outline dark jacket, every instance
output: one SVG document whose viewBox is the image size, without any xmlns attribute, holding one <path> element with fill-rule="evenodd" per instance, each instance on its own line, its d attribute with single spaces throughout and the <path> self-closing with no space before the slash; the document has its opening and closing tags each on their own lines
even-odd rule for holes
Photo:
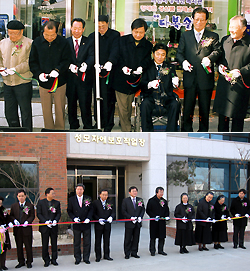
<svg viewBox="0 0 250 271">
<path fill-rule="evenodd" d="M 149 199 L 147 204 L 146 211 L 150 218 L 154 218 L 157 216 L 164 217 L 168 217 L 169 215 L 169 209 L 167 201 L 164 198 L 158 199 L 156 195 L 155 196 Z M 151 220 L 150 223 L 150 237 L 151 239 L 160 238 L 166 238 L 166 222 L 165 220 L 161 220 L 157 221 Z"/>
<path fill-rule="evenodd" d="M 225 214 L 226 218 L 230 216 L 228 208 L 225 204 L 220 205 L 217 201 L 214 206 L 215 216 L 215 218 L 216 220 L 220 220 L 223 214 L 224 216 Z M 215 223 L 212 225 L 213 229 L 213 231 L 227 231 L 227 221 L 221 221 L 216 223 Z"/>
<path fill-rule="evenodd" d="M 93 211 L 93 206 L 91 197 L 87 196 L 88 195 L 83 195 L 83 198 L 82 207 L 79 206 L 79 203 L 76 195 L 74 196 L 73 196 L 69 199 L 68 206 L 67 210 L 68 214 L 72 220 L 73 222 L 74 218 L 79 217 L 80 221 L 82 222 L 86 219 L 88 218 L 90 220 L 92 219 Z M 76 223 L 72 225 L 74 230 L 82 231 L 90 229 L 91 226 L 89 222 L 88 224 L 83 223 L 79 223 L 79 224 Z M 89 202 L 90 204 L 86 203 Z"/>
<path fill-rule="evenodd" d="M 244 118 L 247 112 L 250 90 L 246 87 L 245 87 L 241 79 L 239 78 L 236 83 L 232 85 L 227 81 L 225 79 L 223 75 L 219 74 L 219 77 L 214 104 L 214 111 L 225 116 L 230 117 Z M 228 70 L 239 69 L 246 85 L 250 87 L 250 38 L 247 33 L 243 38 L 235 43 L 231 37 L 232 36 L 227 36 L 223 37 L 221 42 L 222 46 L 222 53 L 221 57 L 218 62 L 218 64 L 222 64 L 228 68 Z"/>
<path fill-rule="evenodd" d="M 51 220 L 53 223 L 53 220 L 57 220 L 55 221 L 59 222 L 61 215 L 61 211 L 60 202 L 56 200 L 52 200 L 50 203 L 46 198 L 44 199 L 39 201 L 37 205 L 37 216 L 39 220 L 39 223 L 44 223 L 49 220 Z M 50 228 L 46 225 L 42 226 L 39 226 L 39 231 L 42 233 L 46 233 Z M 51 227 L 53 233 L 57 233 L 58 231 L 58 225 Z M 50 206 L 51 207 L 55 208 L 55 213 L 54 213 L 50 210 Z"/>
<path fill-rule="evenodd" d="M 146 72 L 151 60 L 151 55 L 152 45 L 149 41 L 144 38 L 140 41 L 138 45 L 135 44 L 135 40 L 131 34 L 120 37 L 120 51 L 119 58 L 118 67 L 115 72 L 114 82 L 113 86 L 116 91 L 127 94 L 133 94 L 140 89 L 140 83 L 137 87 L 133 87 L 129 84 L 127 82 L 133 83 L 137 81 L 139 77 L 138 75 L 125 75 L 122 70 L 123 67 L 126 66 L 134 71 L 140 66 L 143 68 L 143 72 Z"/>
<path fill-rule="evenodd" d="M 43 36 L 38 37 L 33 41 L 30 54 L 29 61 L 29 66 L 34 78 L 38 79 L 39 75 L 43 73 L 49 74 L 53 69 L 59 72 L 58 81 L 58 88 L 66 83 L 67 76 L 67 72 L 70 64 L 70 48 L 67 40 L 62 37 L 57 35 L 56 39 L 50 43 L 46 40 L 45 40 Z M 48 82 L 43 82 L 39 81 L 39 83 L 43 88 L 47 89 L 51 89 L 55 78 L 49 78 Z"/>
<path fill-rule="evenodd" d="M 217 61 L 221 53 L 219 38 L 218 34 L 212 32 L 205 29 L 202 37 L 198 45 L 195 37 L 194 30 L 187 31 L 182 33 L 179 44 L 176 56 L 179 63 L 182 65 L 183 61 L 186 60 L 193 66 L 193 72 L 183 71 L 183 80 L 184 88 L 189 88 L 197 83 L 201 90 L 209 90 L 213 89 L 214 85 L 214 70 L 213 63 Z M 212 72 L 208 75 L 201 64 L 203 57 L 208 57 L 212 64 L 211 68 Z M 210 46 L 208 41 L 206 44 L 209 45 L 205 46 L 204 40 L 212 40 Z"/>
<path fill-rule="evenodd" d="M 236 214 L 240 214 L 240 216 L 244 216 L 245 214 L 249 214 L 250 216 L 250 203 L 248 199 L 244 197 L 242 201 L 239 196 L 233 199 L 231 204 L 230 211 L 233 217 L 235 217 Z M 236 226 L 242 227 L 247 226 L 248 221 L 247 218 L 242 218 L 240 219 L 235 219 L 233 220 L 233 224 Z"/>
<path fill-rule="evenodd" d="M 35 216 L 34 205 L 30 203 L 26 202 L 25 201 L 25 206 L 27 206 L 29 210 L 28 209 L 28 214 L 27 214 L 21 210 L 19 202 L 17 202 L 13 204 L 12 203 L 10 215 L 13 222 L 14 222 L 15 218 L 17 220 L 22 224 L 26 221 L 28 221 L 28 224 L 32 224 L 32 223 L 35 218 Z M 22 233 L 24 236 L 31 235 L 32 235 L 32 226 L 29 226 L 25 227 L 19 227 L 22 229 Z M 14 227 L 13 230 L 14 235 L 18 235 L 20 232 L 18 227 Z M 22 212 L 21 217 L 21 221 L 20 218 L 20 212 Z"/>
<path fill-rule="evenodd" d="M 8 227 L 8 223 L 11 222 L 11 218 L 9 214 L 8 213 L 4 213 L 5 208 L 6 207 L 2 206 L 0 208 L 0 225 L 6 225 L 4 226 Z M 7 229 L 5 232 L 5 239 L 4 246 L 4 250 L 9 249 L 11 249 L 11 244 L 9 234 Z"/>
<path fill-rule="evenodd" d="M 181 218 L 185 217 L 188 219 L 194 219 L 195 217 L 195 211 L 192 205 L 188 203 L 189 204 L 185 205 L 182 203 L 181 203 L 177 205 L 175 209 L 174 216 L 177 218 Z M 189 222 L 184 223 L 180 220 L 176 220 L 176 228 L 179 229 L 189 230 L 193 230 L 193 224 L 191 220 L 187 221 Z"/>
<path fill-rule="evenodd" d="M 131 197 L 126 197 L 128 198 L 123 199 L 122 204 L 122 213 L 125 219 L 129 219 L 132 217 L 139 217 L 143 218 L 145 211 L 145 207 L 142 198 L 138 197 L 136 197 L 136 208 L 134 208 L 133 201 L 132 203 Z M 132 221 L 130 222 L 126 222 L 125 224 L 125 228 L 129 228 L 140 227 L 142 226 L 142 223 L 137 223 L 139 222 L 133 223 Z"/>
<path fill-rule="evenodd" d="M 197 219 L 205 220 L 210 217 L 212 219 L 214 219 L 215 216 L 214 211 L 214 206 L 211 202 L 207 202 L 204 197 L 199 201 L 197 209 L 196 218 Z M 206 227 L 204 226 L 210 225 L 211 227 L 211 223 L 205 222 L 196 222 L 197 225 Z"/>
</svg>

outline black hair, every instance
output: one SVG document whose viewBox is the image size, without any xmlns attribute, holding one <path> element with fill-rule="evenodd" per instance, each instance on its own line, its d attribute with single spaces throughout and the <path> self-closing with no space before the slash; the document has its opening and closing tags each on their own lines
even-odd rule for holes
<svg viewBox="0 0 250 271">
<path fill-rule="evenodd" d="M 45 195 L 49 194 L 51 191 L 51 190 L 55 190 L 54 189 L 50 187 L 51 188 L 47 188 L 45 191 Z"/>
<path fill-rule="evenodd" d="M 145 31 L 146 32 L 148 28 L 147 24 L 145 20 L 141 18 L 138 18 L 134 20 L 131 25 L 131 30 L 141 28 L 139 27 L 144 27 Z"/>
<path fill-rule="evenodd" d="M 246 190 L 244 189 L 240 189 L 238 192 L 238 193 L 243 192 L 245 194 L 246 194 Z"/>
<path fill-rule="evenodd" d="M 181 201 L 182 204 L 182 197 L 186 195 L 188 198 L 188 194 L 184 192 L 185 193 L 182 193 L 180 197 Z"/>
<path fill-rule="evenodd" d="M 85 25 L 85 21 L 81 18 L 74 18 L 71 22 L 71 26 L 73 26 L 73 24 L 76 20 L 76 22 L 81 22 L 84 29 Z"/>
<path fill-rule="evenodd" d="M 106 192 L 104 191 L 108 192 L 108 190 L 106 189 L 101 189 L 99 193 L 100 195 L 102 192 Z"/>
<path fill-rule="evenodd" d="M 205 8 L 197 7 L 199 8 L 195 8 L 192 13 L 192 18 L 194 19 L 196 13 L 202 13 L 206 14 L 206 19 L 207 21 L 209 17 L 209 13 L 207 9 Z"/>
<path fill-rule="evenodd" d="M 225 196 L 223 195 L 219 195 L 216 200 L 216 202 L 217 202 L 223 198 L 225 198 Z"/>
<path fill-rule="evenodd" d="M 130 188 L 129 186 L 129 191 L 130 193 L 132 189 L 136 189 L 137 193 L 138 192 L 138 188 L 135 186 L 131 186 Z"/>
<path fill-rule="evenodd" d="M 157 187 L 155 191 L 156 195 L 159 191 L 159 190 L 163 190 L 164 192 L 164 188 L 162 187 Z"/>
<path fill-rule="evenodd" d="M 99 15 L 98 18 L 99 23 L 100 22 L 104 22 L 108 23 L 109 21 L 109 16 L 107 15 Z"/>
<path fill-rule="evenodd" d="M 57 22 L 53 20 L 51 20 L 47 21 L 44 25 L 44 30 L 46 26 L 49 30 L 50 30 L 55 28 L 56 30 L 56 34 L 58 31 L 58 23 Z"/>
<path fill-rule="evenodd" d="M 26 195 L 26 191 L 24 189 L 20 189 L 17 191 L 17 195 L 20 193 L 24 193 L 24 195 Z"/>
<path fill-rule="evenodd" d="M 1 199 L 3 203 L 4 199 L 1 195 L 0 197 L 0 201 Z"/>
<path fill-rule="evenodd" d="M 154 53 L 158 50 L 161 49 L 166 51 L 166 55 L 168 52 L 168 48 L 165 44 L 161 43 L 156 43 L 152 50 L 153 54 Z"/>
<path fill-rule="evenodd" d="M 85 191 L 85 185 L 81 183 L 78 183 L 75 188 L 80 187 L 82 187 Z"/>
<path fill-rule="evenodd" d="M 214 193 L 211 191 L 207 192 L 207 194 L 206 192 L 205 197 L 210 194 L 213 196 L 214 196 Z"/>
</svg>

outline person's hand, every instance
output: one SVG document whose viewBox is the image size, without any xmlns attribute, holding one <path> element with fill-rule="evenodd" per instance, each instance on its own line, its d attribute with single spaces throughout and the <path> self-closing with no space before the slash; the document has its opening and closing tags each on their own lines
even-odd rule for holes
<svg viewBox="0 0 250 271">
<path fill-rule="evenodd" d="M 133 71 L 133 74 L 140 75 L 142 74 L 143 70 L 144 69 L 140 66 L 141 67 L 138 67 L 136 71 Z"/>
<path fill-rule="evenodd" d="M 83 223 L 88 224 L 90 221 L 90 219 L 86 218 Z"/>
<path fill-rule="evenodd" d="M 193 66 L 186 60 L 184 60 L 182 64 L 183 70 L 190 72 L 192 72 Z"/>
<path fill-rule="evenodd" d="M 83 73 L 86 72 L 87 68 L 87 65 L 84 61 L 81 65 L 80 69 L 78 70 Z"/>
<path fill-rule="evenodd" d="M 170 220 L 170 217 L 165 217 L 166 222 L 167 221 Z"/>
<path fill-rule="evenodd" d="M 1 225 L 0 226 L 3 230 L 6 230 L 5 226 L 6 228 L 6 224 L 3 224 Z M 10 223 L 11 223 L 11 222 L 10 221 Z M 12 223 L 12 225 L 13 225 L 13 224 Z"/>
<path fill-rule="evenodd" d="M 70 64 L 69 69 L 72 73 L 77 73 L 78 69 L 78 67 L 76 65 L 72 64 Z"/>
<path fill-rule="evenodd" d="M 211 218 L 209 216 L 206 220 L 211 222 Z"/>
<path fill-rule="evenodd" d="M 14 223 L 17 227 L 18 226 L 20 225 L 20 222 L 16 219 L 15 218 Z"/>
<path fill-rule="evenodd" d="M 123 73 L 126 75 L 130 75 L 132 70 L 132 69 L 129 68 L 125 66 L 122 68 Z"/>
<path fill-rule="evenodd" d="M 11 69 L 7 69 L 6 71 L 8 74 L 9 75 L 14 75 L 16 70 L 15 68 L 9 68 Z"/>
<path fill-rule="evenodd" d="M 1 69 L 0 67 L 0 70 L 2 70 L 0 73 L 3 77 L 8 76 L 9 75 L 7 71 L 8 70 L 2 67 Z"/>
<path fill-rule="evenodd" d="M 227 217 L 228 220 L 231 221 L 231 217 Z"/>
<path fill-rule="evenodd" d="M 211 62 L 209 58 L 208 57 L 204 57 L 201 62 L 201 64 L 202 64 L 207 67 L 207 66 L 211 66 Z"/>
<path fill-rule="evenodd" d="M 56 226 L 57 225 L 57 221 L 55 220 L 53 220 L 52 225 L 52 226 Z"/>
<path fill-rule="evenodd" d="M 182 219 L 183 224 L 184 223 L 188 223 L 187 222 L 185 215 Z"/>
<path fill-rule="evenodd" d="M 50 220 L 46 221 L 45 220 L 45 225 L 46 223 L 48 227 L 51 228 L 52 228 L 52 221 Z"/>
<path fill-rule="evenodd" d="M 179 85 L 179 78 L 176 76 L 172 78 L 172 83 L 174 88 L 177 88 Z"/>
<path fill-rule="evenodd" d="M 214 219 L 213 218 L 212 223 L 215 223 L 217 221 Z"/>
<path fill-rule="evenodd" d="M 159 86 L 159 80 L 152 80 L 154 81 L 150 81 L 148 84 L 148 89 L 152 88 L 157 89 Z"/>
<path fill-rule="evenodd" d="M 80 218 L 79 217 L 75 217 L 74 220 L 74 222 L 79 223 L 80 222 Z"/>
<path fill-rule="evenodd" d="M 235 214 L 235 217 L 240 217 L 242 215 L 239 214 Z"/>
<path fill-rule="evenodd" d="M 28 221 L 26 221 L 23 223 L 23 227 L 27 227 L 28 223 Z"/>
<path fill-rule="evenodd" d="M 221 218 L 222 219 L 226 219 L 226 215 L 222 215 Z"/>
<path fill-rule="evenodd" d="M 141 217 L 138 217 L 137 221 L 139 222 L 137 223 L 141 223 L 142 219 Z"/>
<path fill-rule="evenodd" d="M 130 218 L 134 224 L 137 222 L 137 220 L 136 222 L 137 217 L 132 217 Z"/>
<path fill-rule="evenodd" d="M 222 64 L 220 64 L 218 68 L 219 73 L 223 75 L 225 75 L 227 68 L 227 67 Z"/>
<path fill-rule="evenodd" d="M 155 219 L 156 222 L 158 222 L 160 218 L 160 216 L 156 216 Z"/>
<path fill-rule="evenodd" d="M 112 223 L 113 219 L 111 216 L 106 220 L 110 223 Z"/>
<path fill-rule="evenodd" d="M 104 220 L 106 219 L 100 218 L 99 221 L 100 226 L 101 225 L 105 225 L 105 224 Z"/>
<path fill-rule="evenodd" d="M 112 67 L 112 64 L 109 60 L 108 63 L 107 61 L 103 67 L 104 70 L 105 68 L 107 72 L 111 71 Z"/>
<path fill-rule="evenodd" d="M 59 74 L 56 70 L 52 70 L 49 75 L 49 77 L 56 78 L 60 75 Z"/>
<path fill-rule="evenodd" d="M 48 74 L 42 73 L 39 75 L 39 80 L 42 82 L 46 82 L 49 80 L 47 78 Z"/>
<path fill-rule="evenodd" d="M 192 222 L 195 222 L 195 219 L 192 219 Z"/>
<path fill-rule="evenodd" d="M 249 214 L 245 214 L 245 217 L 248 218 L 249 218 Z"/>
<path fill-rule="evenodd" d="M 14 226 L 12 222 L 9 222 L 8 226 L 9 228 L 13 228 Z"/>
<path fill-rule="evenodd" d="M 238 69 L 234 69 L 230 71 L 230 74 L 232 74 L 234 78 L 239 78 L 237 77 L 241 76 L 241 74 L 239 70 Z"/>
</svg>

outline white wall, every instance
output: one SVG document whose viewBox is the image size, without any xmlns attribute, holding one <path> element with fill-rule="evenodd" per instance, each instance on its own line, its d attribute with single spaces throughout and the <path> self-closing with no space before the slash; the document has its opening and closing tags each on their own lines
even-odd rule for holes
<svg viewBox="0 0 250 271">
<path fill-rule="evenodd" d="M 0 0 L 0 14 L 8 14 L 9 16 L 9 20 L 13 20 L 13 0 Z"/>
</svg>

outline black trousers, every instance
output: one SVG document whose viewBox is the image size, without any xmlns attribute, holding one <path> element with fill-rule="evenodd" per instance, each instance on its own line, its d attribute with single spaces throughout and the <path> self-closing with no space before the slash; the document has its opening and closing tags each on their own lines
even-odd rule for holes
<svg viewBox="0 0 250 271">
<path fill-rule="evenodd" d="M 165 250 L 163 249 L 165 242 L 165 238 L 159 238 L 158 243 L 158 253 L 161 253 Z M 155 245 L 156 239 L 150 238 L 149 250 L 151 253 L 155 253 L 156 251 Z"/>
<path fill-rule="evenodd" d="M 18 262 L 21 264 L 25 264 L 24 252 L 23 249 L 23 245 L 25 245 L 27 260 L 27 262 L 26 263 L 29 264 L 33 262 L 32 242 L 32 234 L 24 236 L 22 232 L 22 228 L 18 228 L 17 230 L 17 234 L 15 236 L 15 240 L 17 248 L 17 254 Z"/>
<path fill-rule="evenodd" d="M 49 239 L 50 237 L 51 244 L 52 256 L 52 260 L 56 260 L 58 256 L 57 245 L 57 236 L 58 238 L 57 232 L 52 232 L 52 229 L 49 229 L 47 232 L 43 233 L 41 233 L 42 237 L 42 258 L 44 261 L 45 262 L 49 262 L 50 260 L 49 251 L 48 253 L 49 243 Z"/>
<path fill-rule="evenodd" d="M 5 267 L 6 259 L 6 250 L 1 254 L 0 255 L 0 269 L 4 267 Z"/>
<path fill-rule="evenodd" d="M 83 259 L 84 261 L 88 261 L 90 256 L 91 242 L 91 229 L 90 229 L 82 231 L 74 230 L 73 229 L 74 237 L 74 256 L 76 261 L 81 261 L 82 257 L 81 256 L 81 233 L 83 233 Z"/>
<path fill-rule="evenodd" d="M 20 124 L 18 113 L 18 106 L 20 107 L 22 124 L 22 127 L 26 127 L 30 131 L 32 131 L 32 109 L 31 105 L 32 93 L 32 83 L 30 82 L 28 83 L 22 84 L 15 86 L 8 86 L 4 84 L 4 89 L 5 111 L 5 116 L 8 123 L 9 127 L 21 127 Z"/>
<path fill-rule="evenodd" d="M 184 102 L 183 117 L 183 121 L 182 132 L 193 132 L 193 120 L 194 110 L 196 102 L 196 97 L 198 94 L 199 116 L 199 128 L 198 132 L 207 132 L 209 128 L 209 117 L 211 98 L 213 89 L 207 90 L 200 90 L 197 84 L 195 84 L 190 88 L 185 88 L 184 91 Z"/>
<path fill-rule="evenodd" d="M 77 117 L 77 100 L 79 100 L 79 104 L 81 112 L 81 116 L 82 120 L 84 126 L 82 127 L 85 129 L 91 129 L 92 127 L 92 114 L 91 110 L 92 96 L 92 85 L 87 82 L 80 81 L 77 77 L 73 79 L 68 81 L 67 86 L 66 93 L 68 100 L 68 115 L 70 127 L 70 129 L 77 129 L 80 127 L 78 118 Z"/>
<path fill-rule="evenodd" d="M 229 124 L 230 118 L 220 114 L 219 115 L 218 132 L 229 132 Z M 232 118 L 232 123 L 231 132 L 242 132 L 244 127 L 244 118 Z"/>
<path fill-rule="evenodd" d="M 139 242 L 140 234 L 140 227 L 136 227 L 132 228 L 125 228 L 124 248 L 124 250 L 125 256 L 136 255 L 138 251 Z"/>
<path fill-rule="evenodd" d="M 236 226 L 234 225 L 233 241 L 234 245 L 238 245 L 239 244 L 241 246 L 245 245 L 244 244 L 244 238 L 245 230 L 245 226 Z"/>
<path fill-rule="evenodd" d="M 101 242 L 103 236 L 103 244 L 104 258 L 106 258 L 110 256 L 110 237 L 111 229 L 105 229 L 105 227 L 104 226 L 102 230 L 99 230 L 95 229 L 95 247 L 96 259 L 100 259 L 102 258 L 101 247 Z"/>
</svg>

